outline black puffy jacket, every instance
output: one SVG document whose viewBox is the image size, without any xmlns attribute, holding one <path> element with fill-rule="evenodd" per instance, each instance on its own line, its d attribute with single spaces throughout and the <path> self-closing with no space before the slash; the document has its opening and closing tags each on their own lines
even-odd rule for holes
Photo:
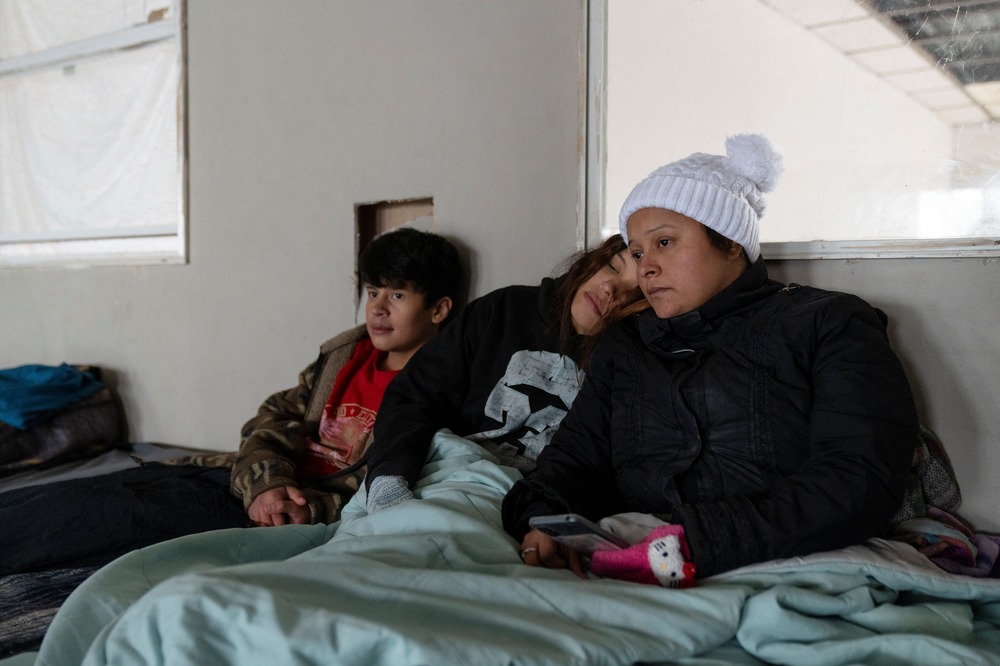
<svg viewBox="0 0 1000 666">
<path fill-rule="evenodd" d="M 697 310 L 663 321 L 651 309 L 610 327 L 595 350 L 584 386 L 552 442 L 540 453 L 536 470 L 517 483 L 503 502 L 504 527 L 517 539 L 524 538 L 530 516 L 573 511 L 594 519 L 628 511 L 650 513 L 684 526 L 699 577 L 759 561 L 841 547 L 878 534 L 899 507 L 919 430 L 912 395 L 901 364 L 888 343 L 885 316 L 856 296 L 771 281 L 761 258 L 730 286 Z"/>
</svg>

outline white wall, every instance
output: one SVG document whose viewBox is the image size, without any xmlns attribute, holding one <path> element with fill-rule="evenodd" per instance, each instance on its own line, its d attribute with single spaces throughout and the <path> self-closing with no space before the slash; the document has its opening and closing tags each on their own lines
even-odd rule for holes
<svg viewBox="0 0 1000 666">
<path fill-rule="evenodd" d="M 436 229 L 472 251 L 472 290 L 478 294 L 509 283 L 534 283 L 576 248 L 582 114 L 580 57 L 585 29 L 583 1 L 506 0 L 502 2 L 359 0 L 214 0 L 188 3 L 190 166 L 190 264 L 182 266 L 107 267 L 78 270 L 0 270 L 0 368 L 27 363 L 83 362 L 101 364 L 114 373 L 129 416 L 132 438 L 223 450 L 236 449 L 240 428 L 270 392 L 293 385 L 300 370 L 315 358 L 320 342 L 355 322 L 352 285 L 354 205 L 381 200 L 433 196 Z"/>
</svg>

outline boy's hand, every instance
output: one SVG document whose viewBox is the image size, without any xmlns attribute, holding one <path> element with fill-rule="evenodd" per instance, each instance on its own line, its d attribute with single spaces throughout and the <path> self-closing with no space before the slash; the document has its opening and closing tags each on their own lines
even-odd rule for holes
<svg viewBox="0 0 1000 666">
<path fill-rule="evenodd" d="M 279 526 L 287 524 L 310 524 L 312 513 L 308 506 L 308 502 L 301 490 L 293 486 L 285 486 L 268 490 L 255 497 L 248 509 L 248 515 L 255 526 Z"/>
</svg>

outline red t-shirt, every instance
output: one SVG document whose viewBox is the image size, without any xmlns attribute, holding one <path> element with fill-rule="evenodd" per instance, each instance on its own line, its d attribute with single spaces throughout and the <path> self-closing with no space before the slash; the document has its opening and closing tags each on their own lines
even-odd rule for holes
<svg viewBox="0 0 1000 666">
<path fill-rule="evenodd" d="M 322 444 L 333 451 L 334 462 L 306 449 L 299 472 L 300 479 L 332 474 L 352 465 L 360 459 L 374 423 L 377 412 L 386 388 L 399 371 L 385 371 L 377 369 L 377 363 L 382 353 L 374 347 L 370 339 L 366 338 L 358 342 L 351 357 L 338 373 L 321 418 L 319 433 Z"/>
</svg>

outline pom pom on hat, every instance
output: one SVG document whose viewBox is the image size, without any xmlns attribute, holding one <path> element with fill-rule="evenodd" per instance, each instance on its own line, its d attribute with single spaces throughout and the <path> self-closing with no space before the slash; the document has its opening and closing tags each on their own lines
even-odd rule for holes
<svg viewBox="0 0 1000 666">
<path fill-rule="evenodd" d="M 725 145 L 729 164 L 734 171 L 755 183 L 760 191 L 765 193 L 773 190 L 782 171 L 782 156 L 776 152 L 768 139 L 762 135 L 741 134 L 727 138 Z"/>
<path fill-rule="evenodd" d="M 759 220 L 767 206 L 762 194 L 773 190 L 783 169 L 782 158 L 765 136 L 757 134 L 739 134 L 727 138 L 725 143 L 727 155 L 723 156 L 695 153 L 679 161 L 660 167 L 637 185 L 625 200 L 619 218 L 620 231 L 627 244 L 627 222 L 633 213 L 643 208 L 661 208 L 678 212 L 699 222 L 741 245 L 752 263 L 759 257 Z"/>
</svg>

